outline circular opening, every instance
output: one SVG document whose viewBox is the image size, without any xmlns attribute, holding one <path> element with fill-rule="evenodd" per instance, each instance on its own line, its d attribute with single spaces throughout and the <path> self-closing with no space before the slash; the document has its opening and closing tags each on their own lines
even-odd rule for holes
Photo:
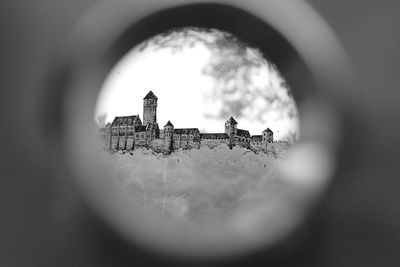
<svg viewBox="0 0 400 267">
<path fill-rule="evenodd" d="M 324 97 L 327 82 L 336 80 L 336 64 L 332 75 L 315 70 L 317 65 L 297 43 L 289 42 L 292 32 L 278 33 L 279 24 L 273 23 L 276 17 L 266 10 L 275 9 L 277 13 L 289 11 L 285 5 L 260 3 L 244 4 L 235 3 L 236 7 L 219 4 L 200 4 L 168 8 L 174 1 L 154 4 L 151 0 L 146 7 L 123 3 L 117 13 L 101 8 L 90 13 L 75 35 L 68 64 L 69 74 L 63 113 L 65 149 L 69 166 L 83 195 L 104 220 L 135 244 L 173 255 L 208 258 L 238 255 L 268 247 L 288 238 L 304 220 L 316 198 L 323 192 L 335 167 L 335 147 L 339 135 L 336 112 Z M 124 59 L 112 68 L 127 52 L 136 47 L 126 58 L 138 56 L 137 50 L 144 47 L 144 53 L 160 44 L 171 50 L 180 36 L 203 36 L 214 33 L 210 54 L 217 52 L 202 70 L 203 76 L 213 77 L 215 83 L 206 90 L 201 100 L 196 97 L 198 83 L 184 91 L 171 85 L 169 90 L 143 87 L 135 78 L 136 88 L 132 88 L 128 97 L 122 92 L 120 101 L 136 101 L 127 115 L 119 110 L 115 101 L 111 109 L 102 110 L 111 100 L 112 89 L 102 91 L 98 103 L 97 97 L 103 84 L 106 89 L 125 71 L 119 68 L 129 63 Z M 237 78 L 240 72 L 232 72 L 236 82 L 229 82 L 225 76 L 237 62 L 238 68 L 258 61 L 275 77 L 276 84 L 271 92 L 286 97 L 286 107 L 271 111 L 291 111 L 294 119 L 289 127 L 281 127 L 279 140 L 289 142 L 273 144 L 268 131 L 260 126 L 261 118 L 252 123 L 252 115 L 259 112 L 262 119 L 267 113 L 265 103 L 255 105 L 253 101 L 269 99 L 268 90 L 261 90 L 255 95 L 256 88 L 246 87 L 239 100 L 218 93 L 229 87 L 240 88 Z M 236 112 L 253 132 L 239 134 L 235 121 L 225 117 Z M 210 127 L 209 131 L 218 130 L 221 135 L 207 136 L 208 123 L 218 125 L 221 119 L 224 123 L 221 129 Z M 201 101 L 218 101 L 216 110 L 204 109 Z M 175 120 L 181 124 L 178 129 L 187 129 L 175 135 L 176 129 L 167 120 Z M 133 117 L 123 117 L 140 113 L 140 108 L 144 109 L 140 123 Z M 205 121 L 192 121 L 188 108 Z M 105 19 L 104 14 L 115 15 L 113 22 Z M 99 135 L 99 124 L 111 123 L 103 128 Z M 274 159 L 267 147 L 275 147 Z M 163 120 L 156 130 L 157 115 Z M 158 103 L 160 112 L 163 100 L 164 114 L 157 113 Z M 273 168 L 265 167 L 278 157 Z M 236 57 L 223 57 L 235 50 Z M 298 130 L 301 125 L 301 138 L 296 142 Z M 262 179 L 272 176 L 266 170 L 276 170 L 272 178 Z M 308 45 L 319 47 L 320 43 L 314 43 L 312 39 Z M 202 139 L 211 144 L 201 148 Z M 321 67 L 330 64 L 321 58 Z M 304 26 L 292 24 L 303 32 Z M 91 39 L 86 35 L 89 28 L 92 32 Z M 260 141 L 251 135 L 262 135 Z M 288 152 L 280 159 L 281 150 Z M 241 61 L 248 56 L 253 60 Z M 298 103 L 299 117 L 297 122 L 297 108 Z M 184 103 L 189 98 L 196 100 Z M 227 145 L 221 149 L 221 142 Z M 187 131 L 194 128 L 199 131 Z"/>
<path fill-rule="evenodd" d="M 271 202 L 279 187 L 279 167 L 286 159 L 289 148 L 298 138 L 298 119 L 297 108 L 290 89 L 273 64 L 267 61 L 259 49 L 251 47 L 231 34 L 219 30 L 192 27 L 175 29 L 148 39 L 131 50 L 111 71 L 101 91 L 94 116 L 99 128 L 101 152 L 109 162 L 104 164 L 113 172 L 110 179 L 116 182 L 122 194 L 131 199 L 132 204 L 157 213 L 164 219 L 172 217 L 182 222 L 205 228 L 227 226 L 234 228 L 244 220 L 250 220 L 248 213 Z"/>
<path fill-rule="evenodd" d="M 176 125 L 186 126 L 186 128 L 196 128 L 203 133 L 224 133 L 224 124 L 230 116 L 241 121 L 238 127 L 247 129 L 254 136 L 253 143 L 260 138 L 266 141 L 261 132 L 269 127 L 272 131 L 269 142 L 278 141 L 293 143 L 299 135 L 299 125 L 297 108 L 290 88 L 273 63 L 268 61 L 258 48 L 252 47 L 229 33 L 215 29 L 199 28 L 191 27 L 171 30 L 155 36 L 136 46 L 125 55 L 110 72 L 101 90 L 95 112 L 95 119 L 99 127 L 103 127 L 109 122 L 120 116 L 136 116 L 141 119 L 142 125 L 147 125 L 149 121 L 160 123 L 161 130 L 169 119 Z M 154 103 L 148 103 L 142 99 L 150 92 L 154 97 Z M 208 137 L 212 139 L 225 137 L 217 135 Z M 149 114 L 151 118 L 145 118 L 145 113 Z M 141 112 L 148 108 L 148 112 Z M 123 149 L 124 145 L 117 147 Z"/>
</svg>

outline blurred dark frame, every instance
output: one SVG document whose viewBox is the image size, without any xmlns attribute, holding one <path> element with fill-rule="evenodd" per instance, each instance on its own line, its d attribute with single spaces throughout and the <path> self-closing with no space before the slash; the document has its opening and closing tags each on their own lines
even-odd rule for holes
<svg viewBox="0 0 400 267">
<path fill-rule="evenodd" d="M 101 262 L 106 266 L 111 264 L 122 265 L 130 265 L 130 263 L 139 263 L 144 265 L 159 264 L 167 265 L 163 259 L 151 257 L 151 254 L 146 254 L 138 248 L 134 249 L 114 234 L 107 226 L 102 225 L 96 218 L 86 220 L 86 228 L 94 232 L 95 242 L 88 242 L 99 249 L 90 251 L 97 257 L 102 258 Z M 62 113 L 61 108 L 64 91 L 58 89 L 68 84 L 69 77 L 74 71 L 71 64 L 63 62 L 51 73 L 54 75 L 45 94 L 39 126 L 44 136 L 49 137 L 49 145 L 58 145 L 62 137 Z M 303 262 L 306 258 L 310 259 L 318 248 L 317 242 L 312 242 L 316 237 L 317 241 L 321 236 L 314 237 L 320 233 L 318 226 L 318 215 L 315 215 L 306 229 L 302 229 L 302 236 L 307 236 L 306 242 L 294 243 L 289 243 L 289 247 L 293 248 L 292 254 L 286 254 L 279 250 L 275 253 L 264 254 L 263 252 L 235 263 L 239 265 L 261 263 L 265 264 L 270 263 L 276 266 L 296 265 L 299 261 Z M 278 65 L 282 73 L 295 73 L 298 75 L 284 75 L 290 84 L 296 85 L 300 82 L 304 82 L 304 77 L 309 77 L 310 84 L 303 87 L 312 88 L 312 79 L 301 61 L 288 43 L 282 42 L 282 46 L 288 45 L 287 50 L 275 46 L 275 50 L 286 51 L 288 55 L 281 54 L 277 51 L 268 50 L 267 56 Z M 237 21 L 231 20 L 231 25 L 223 25 L 222 20 L 218 19 L 222 26 L 211 25 L 202 27 L 215 27 L 224 29 L 261 48 L 271 45 L 267 42 L 263 43 L 250 33 L 244 33 L 234 29 L 234 24 L 244 28 L 241 15 L 250 17 L 252 16 L 236 9 L 231 11 L 237 14 Z M 132 40 L 132 36 L 124 36 L 128 40 L 115 43 L 111 50 L 119 52 L 107 55 L 102 59 L 111 67 L 132 45 L 140 40 Z M 342 161 L 344 167 L 354 164 L 355 154 L 353 150 L 358 148 L 357 144 L 361 143 L 363 136 L 356 140 L 354 135 L 350 135 L 349 143 L 353 144 Z M 351 131 L 356 129 L 360 122 L 354 112 L 347 112 L 348 116 L 344 119 L 353 127 L 345 130 Z M 158 29 L 146 29 L 141 40 L 161 31 L 168 28 L 163 26 Z M 172 27 L 179 26 L 174 17 L 170 17 Z M 302 93 L 293 88 L 296 99 L 301 98 Z M 220 6 L 215 9 L 222 11 L 227 6 Z M 192 19 L 185 14 L 185 18 L 188 22 Z M 88 212 L 79 216 L 90 216 Z M 257 26 L 256 20 L 253 16 L 255 26 Z M 197 16 L 197 20 L 201 21 L 201 17 Z M 98 264 L 97 260 L 90 259 Z M 83 255 L 81 260 L 88 255 Z M 198 27 L 202 25 L 199 21 Z M 173 8 L 169 12 L 174 12 Z M 191 15 L 195 17 L 195 12 Z M 281 38 L 277 34 L 276 38 Z M 190 9 L 190 6 L 184 8 Z M 345 109 L 350 107 L 342 107 Z"/>
<path fill-rule="evenodd" d="M 316 86 L 315 80 L 304 61 L 293 47 L 283 36 L 261 19 L 239 8 L 221 4 L 193 4 L 174 7 L 159 11 L 132 23 L 109 47 L 103 47 L 101 54 L 92 53 L 90 44 L 79 51 L 67 47 L 50 75 L 50 81 L 43 106 L 43 124 L 44 134 L 50 134 L 52 140 L 59 140 L 54 143 L 63 155 L 63 143 L 65 130 L 63 124 L 66 91 L 70 85 L 70 81 L 80 72 L 85 73 L 85 69 L 96 68 L 98 78 L 95 82 L 100 91 L 101 86 L 112 67 L 132 48 L 149 38 L 172 29 L 186 27 L 214 28 L 230 32 L 250 45 L 259 48 L 267 59 L 274 63 L 288 83 L 297 103 L 302 103 L 310 99 L 319 98 L 324 95 Z M 285 264 L 292 261 L 294 257 L 303 257 L 304 251 L 309 250 L 307 245 L 312 221 L 312 215 L 310 219 L 306 222 L 289 238 L 271 248 L 255 252 L 243 258 L 226 259 L 223 263 L 230 265 L 234 262 L 239 265 L 261 263 L 268 264 Z M 102 234 L 107 233 L 113 244 L 118 246 L 118 254 L 122 252 L 128 256 L 128 262 L 132 252 L 135 252 L 135 262 L 138 256 L 147 264 L 159 264 L 175 266 L 179 264 L 201 264 L 184 260 L 171 259 L 167 256 L 157 255 L 145 250 L 122 237 L 115 234 L 114 230 L 105 225 L 99 218 L 95 220 L 102 229 Z M 341 103 L 336 99 L 324 98 L 337 104 Z M 99 47 L 104 46 L 100 42 Z M 125 257 L 120 255 L 121 259 Z"/>
</svg>

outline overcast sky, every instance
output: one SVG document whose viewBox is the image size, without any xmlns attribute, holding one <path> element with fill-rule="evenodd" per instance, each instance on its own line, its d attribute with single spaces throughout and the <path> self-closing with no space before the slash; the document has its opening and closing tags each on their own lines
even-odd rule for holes
<svg viewBox="0 0 400 267">
<path fill-rule="evenodd" d="M 209 31 L 193 29 L 178 30 L 149 40 L 145 43 L 134 48 L 115 65 L 104 83 L 99 96 L 94 116 L 98 122 L 101 116 L 106 116 L 106 122 L 111 122 L 115 116 L 132 115 L 139 114 L 143 121 L 143 98 L 151 89 L 158 98 L 157 119 L 161 129 L 169 119 L 176 128 L 197 128 L 204 132 L 224 132 L 224 123 L 231 114 L 239 123 L 238 128 L 249 130 L 252 135 L 259 134 L 268 127 L 274 131 L 277 140 L 282 140 L 299 131 L 297 108 L 289 90 L 273 64 L 269 64 L 259 51 L 236 43 L 234 39 L 226 38 L 226 33 L 217 30 Z"/>
</svg>

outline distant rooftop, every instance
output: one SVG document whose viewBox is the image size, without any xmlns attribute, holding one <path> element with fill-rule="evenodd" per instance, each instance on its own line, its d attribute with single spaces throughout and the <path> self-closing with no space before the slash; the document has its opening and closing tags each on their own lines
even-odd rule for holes
<svg viewBox="0 0 400 267">
<path fill-rule="evenodd" d="M 171 126 L 169 127 L 173 127 L 173 125 L 169 120 L 166 125 L 163 127 Z"/>
<path fill-rule="evenodd" d="M 139 115 L 133 115 L 131 116 L 119 116 L 115 117 L 112 123 L 113 126 L 120 125 L 132 125 L 137 121 L 135 120 L 140 120 Z"/>
<path fill-rule="evenodd" d="M 174 134 L 180 134 L 178 135 L 187 134 L 198 134 L 200 133 L 198 129 L 199 128 L 183 128 L 179 129 L 174 129 Z"/>
<path fill-rule="evenodd" d="M 231 116 L 228 120 L 227 122 L 233 124 L 237 125 L 238 124 L 236 120 Z"/>
<path fill-rule="evenodd" d="M 237 129 L 237 135 L 241 137 L 250 137 L 250 134 L 248 130 Z"/>
<path fill-rule="evenodd" d="M 262 141 L 262 135 L 254 135 L 251 137 L 252 141 Z"/>
<path fill-rule="evenodd" d="M 148 127 L 144 126 L 135 126 L 135 132 L 146 132 L 146 128 Z"/>
<path fill-rule="evenodd" d="M 146 99 L 158 99 L 156 95 L 151 91 L 149 91 L 149 93 L 143 98 Z"/>
<path fill-rule="evenodd" d="M 208 139 L 229 139 L 229 138 L 228 134 L 224 133 L 204 133 L 200 134 L 201 138 Z"/>
</svg>

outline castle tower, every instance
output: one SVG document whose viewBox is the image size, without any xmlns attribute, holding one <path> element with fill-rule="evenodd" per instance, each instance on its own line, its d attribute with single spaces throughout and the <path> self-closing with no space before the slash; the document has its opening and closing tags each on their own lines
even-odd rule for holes
<svg viewBox="0 0 400 267">
<path fill-rule="evenodd" d="M 158 99 L 152 91 L 151 91 L 144 97 L 143 102 L 143 125 L 146 126 L 150 123 L 155 123 L 157 120 L 156 116 L 157 110 L 157 101 Z"/>
<path fill-rule="evenodd" d="M 232 138 L 233 137 L 236 135 L 237 135 L 237 124 L 238 124 L 235 119 L 232 116 L 226 121 L 225 126 L 225 133 L 229 135 L 228 136 Z"/>
<path fill-rule="evenodd" d="M 173 149 L 173 137 L 174 127 L 173 125 L 169 120 L 166 125 L 164 127 L 164 148 L 167 153 L 170 153 Z"/>
<path fill-rule="evenodd" d="M 269 128 L 268 128 L 262 132 L 262 142 L 263 146 L 267 147 L 267 143 L 272 143 L 273 141 L 273 131 Z"/>
</svg>

